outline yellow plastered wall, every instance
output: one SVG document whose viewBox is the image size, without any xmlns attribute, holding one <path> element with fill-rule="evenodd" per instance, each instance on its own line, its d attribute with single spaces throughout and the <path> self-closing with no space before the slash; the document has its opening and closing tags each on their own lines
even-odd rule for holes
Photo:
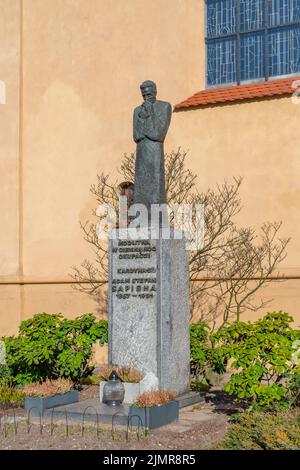
<svg viewBox="0 0 300 470">
<path fill-rule="evenodd" d="M 70 281 L 71 266 L 80 263 L 92 254 L 84 241 L 78 223 L 89 219 L 94 202 L 89 193 L 89 186 L 96 181 L 97 172 L 109 172 L 115 175 L 123 153 L 135 151 L 132 136 L 132 110 L 140 101 L 139 84 L 146 79 L 156 80 L 160 98 L 175 104 L 203 88 L 205 84 L 204 0 L 50 0 L 0 0 L 0 80 L 5 81 L 7 90 L 6 105 L 0 105 L 0 139 L 1 168 L 0 203 L 2 208 L 0 266 L 0 332 L 6 334 L 15 332 L 19 321 L 40 311 L 61 312 L 71 317 L 87 312 L 97 312 L 97 304 L 90 298 L 73 290 Z M 233 176 L 244 176 L 241 194 L 244 207 L 240 220 L 242 224 L 259 226 L 264 220 L 282 220 L 284 224 L 283 234 L 293 238 L 283 268 L 286 275 L 293 278 L 277 287 L 270 287 L 266 295 L 274 298 L 271 308 L 287 310 L 300 320 L 298 291 L 300 271 L 299 233 L 298 220 L 300 200 L 299 177 L 299 120 L 300 106 L 293 105 L 288 97 L 247 103 L 227 105 L 174 113 L 165 148 L 170 151 L 180 146 L 189 151 L 189 165 L 199 176 L 199 187 L 205 189 Z"/>
<path fill-rule="evenodd" d="M 20 246 L 19 242 L 20 224 L 20 137 L 19 133 L 20 123 L 20 68 L 21 64 L 20 49 L 20 2 L 13 0 L 0 0 L 0 73 L 1 89 L 0 112 L 0 237 L 0 334 L 12 334 L 17 328 L 20 321 L 22 312 L 21 305 L 21 287 L 17 284 L 6 284 L 9 283 L 18 283 L 21 275 Z"/>
<path fill-rule="evenodd" d="M 23 216 L 23 257 L 25 282 L 68 281 L 71 266 L 90 256 L 89 248 L 82 238 L 79 222 L 89 219 L 93 201 L 89 194 L 89 186 L 95 182 L 97 172 L 108 172 L 116 174 L 123 153 L 134 151 L 135 146 L 132 137 L 132 110 L 141 100 L 139 84 L 149 77 L 158 83 L 160 97 L 173 103 L 202 85 L 200 73 L 204 60 L 201 44 L 202 4 L 198 1 L 157 0 L 149 2 L 141 0 L 26 0 L 23 5 L 23 98 L 24 102 L 23 155 L 24 160 L 23 179 L 24 183 Z M 75 295 L 73 290 L 65 285 L 36 285 L 24 288 L 24 317 L 42 309 L 61 310 L 70 316 L 87 311 L 95 311 L 96 305 L 89 297 Z M 165 147 L 170 148 L 178 144 L 169 140 Z"/>
</svg>

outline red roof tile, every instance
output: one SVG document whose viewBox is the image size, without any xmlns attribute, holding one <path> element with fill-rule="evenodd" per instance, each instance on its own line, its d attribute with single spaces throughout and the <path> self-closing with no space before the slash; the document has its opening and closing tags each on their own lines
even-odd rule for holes
<svg viewBox="0 0 300 470">
<path fill-rule="evenodd" d="M 218 88 L 214 88 L 203 90 L 197 93 L 176 105 L 175 104 L 174 110 L 182 110 L 194 107 L 205 106 L 213 104 L 222 103 L 245 100 L 254 99 L 272 96 L 293 94 L 296 88 L 292 86 L 295 81 L 300 79 L 300 77 L 290 77 L 288 78 L 264 82 Z"/>
</svg>

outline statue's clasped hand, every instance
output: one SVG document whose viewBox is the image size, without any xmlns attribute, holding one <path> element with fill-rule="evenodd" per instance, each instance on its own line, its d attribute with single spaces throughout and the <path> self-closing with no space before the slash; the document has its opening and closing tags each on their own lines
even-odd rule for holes
<svg viewBox="0 0 300 470">
<path fill-rule="evenodd" d="M 141 107 L 141 109 L 139 113 L 139 117 L 143 119 L 150 117 L 151 113 L 153 110 L 153 105 L 152 103 L 148 101 L 144 101 L 144 102 Z"/>
</svg>

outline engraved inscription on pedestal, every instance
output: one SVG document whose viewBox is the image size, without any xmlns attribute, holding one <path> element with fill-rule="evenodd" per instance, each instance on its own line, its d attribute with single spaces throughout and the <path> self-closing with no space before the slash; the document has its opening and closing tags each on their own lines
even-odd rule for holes
<svg viewBox="0 0 300 470">
<path fill-rule="evenodd" d="M 120 299 L 126 300 L 131 298 L 146 299 L 154 298 L 156 291 L 156 285 L 157 281 L 156 274 L 156 266 L 146 267 L 127 267 L 131 260 L 136 260 L 136 265 L 140 265 L 139 260 L 151 260 L 151 255 L 156 253 L 156 247 L 148 240 L 116 240 L 111 251 L 116 259 L 126 261 L 126 267 L 117 268 L 111 283 L 112 283 L 112 295 Z"/>
</svg>

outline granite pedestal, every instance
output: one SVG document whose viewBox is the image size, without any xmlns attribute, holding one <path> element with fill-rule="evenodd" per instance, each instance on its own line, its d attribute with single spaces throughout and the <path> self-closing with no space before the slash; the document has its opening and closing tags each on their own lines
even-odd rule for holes
<svg viewBox="0 0 300 470">
<path fill-rule="evenodd" d="M 189 390 L 190 374 L 189 307 L 189 263 L 186 242 L 178 232 L 171 232 L 171 239 L 160 238 L 155 239 L 147 238 L 136 239 L 132 229 L 120 229 L 111 233 L 109 252 L 109 359 L 111 364 L 131 366 L 139 369 L 146 374 L 150 372 L 158 378 L 159 389 L 173 391 L 178 395 Z"/>
</svg>

